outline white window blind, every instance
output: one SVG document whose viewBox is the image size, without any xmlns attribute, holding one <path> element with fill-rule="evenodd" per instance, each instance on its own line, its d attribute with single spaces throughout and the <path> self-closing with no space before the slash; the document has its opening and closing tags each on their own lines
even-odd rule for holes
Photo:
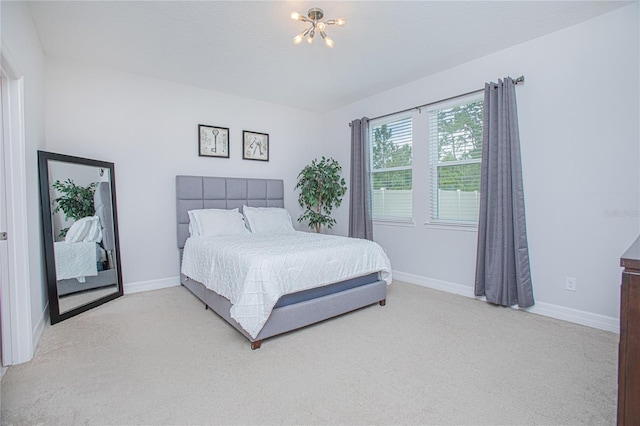
<svg viewBox="0 0 640 426">
<path fill-rule="evenodd" d="M 429 108 L 429 130 L 431 190 L 431 222 L 447 222 L 465 224 L 478 224 L 480 189 L 480 177 L 482 153 L 483 104 L 482 95 L 474 95 L 473 97 L 460 99 L 455 102 L 440 105 L 436 104 Z"/>
<path fill-rule="evenodd" d="M 371 168 L 372 180 L 373 220 L 405 221 L 409 223 L 412 219 L 412 119 L 406 113 L 371 121 L 369 138 L 370 142 L 372 167 Z"/>
</svg>

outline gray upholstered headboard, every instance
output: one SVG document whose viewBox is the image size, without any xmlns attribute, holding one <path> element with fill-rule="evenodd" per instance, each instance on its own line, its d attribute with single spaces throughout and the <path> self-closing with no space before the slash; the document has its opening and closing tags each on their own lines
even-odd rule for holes
<svg viewBox="0 0 640 426">
<path fill-rule="evenodd" d="M 242 205 L 253 207 L 284 207 L 284 186 L 282 180 L 214 177 L 192 176 L 184 176 L 178 175 L 176 180 L 177 232 L 178 249 L 182 249 L 189 234 L 188 226 L 189 222 L 188 210 L 208 208 L 225 209 L 239 208 L 242 212 Z"/>
</svg>

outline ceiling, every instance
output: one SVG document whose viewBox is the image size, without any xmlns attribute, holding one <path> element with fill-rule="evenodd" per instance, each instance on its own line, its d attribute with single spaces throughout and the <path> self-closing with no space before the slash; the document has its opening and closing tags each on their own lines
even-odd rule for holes
<svg viewBox="0 0 640 426">
<path fill-rule="evenodd" d="M 85 1 L 37 1 L 28 3 L 46 57 L 84 62 L 310 111 L 325 112 L 372 95 L 603 14 L 630 3 L 619 1 L 316 1 Z M 327 33 L 336 42 L 333 49 L 327 48 L 318 37 L 314 44 L 293 45 L 293 37 L 307 26 L 292 20 L 289 15 L 295 10 L 305 15 L 311 7 L 322 7 L 326 19 L 344 17 L 348 21 L 345 27 L 328 27 Z"/>
</svg>

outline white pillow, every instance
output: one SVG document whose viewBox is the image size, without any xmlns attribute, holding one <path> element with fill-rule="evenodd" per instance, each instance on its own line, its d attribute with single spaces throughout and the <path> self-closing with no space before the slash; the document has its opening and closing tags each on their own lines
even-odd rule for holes
<svg viewBox="0 0 640 426">
<path fill-rule="evenodd" d="M 236 208 L 232 210 L 216 209 L 206 209 L 192 210 L 188 212 L 190 220 L 189 228 L 191 236 L 210 236 L 237 235 L 250 234 L 244 223 L 243 217 Z"/>
<path fill-rule="evenodd" d="M 188 211 L 189 221 L 189 230 L 190 236 L 196 237 L 201 235 L 201 228 L 198 219 L 199 213 L 207 209 L 199 209 L 195 210 Z M 238 211 L 235 209 L 231 211 Z"/>
<path fill-rule="evenodd" d="M 279 234 L 295 232 L 293 227 L 291 218 L 287 210 L 283 208 L 259 207 L 253 207 L 243 206 L 243 213 L 246 220 L 252 233 Z"/>
<path fill-rule="evenodd" d="M 194 210 L 190 211 L 188 211 L 189 221 L 189 232 L 190 236 L 196 237 L 200 235 L 200 230 L 199 226 L 197 222 L 197 218 Z"/>
<path fill-rule="evenodd" d="M 91 216 L 79 219 L 71 225 L 65 236 L 65 241 L 70 243 L 81 242 L 100 242 L 102 239 L 102 234 L 99 216 Z"/>
</svg>

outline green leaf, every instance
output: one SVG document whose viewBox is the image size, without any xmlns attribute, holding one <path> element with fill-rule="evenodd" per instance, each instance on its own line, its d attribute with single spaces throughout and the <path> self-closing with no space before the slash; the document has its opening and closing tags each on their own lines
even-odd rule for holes
<svg viewBox="0 0 640 426">
<path fill-rule="evenodd" d="M 330 215 L 334 207 L 340 206 L 342 199 L 347 190 L 346 181 L 339 175 L 342 169 L 338 162 L 332 158 L 323 157 L 319 160 L 315 159 L 298 174 L 298 181 L 295 188 L 301 190 L 298 199 L 299 203 L 305 210 L 298 220 L 300 222 L 306 221 L 309 227 L 319 232 L 323 225 L 331 229 L 336 222 Z"/>
<path fill-rule="evenodd" d="M 52 187 L 63 194 L 59 197 L 54 199 L 52 203 L 54 207 L 53 213 L 56 213 L 62 209 L 66 219 L 72 219 L 77 220 L 84 217 L 95 215 L 94 200 L 94 194 L 97 186 L 97 182 L 93 182 L 86 187 L 79 186 L 74 183 L 72 179 L 69 178 L 64 181 L 56 180 L 52 185 Z M 64 237 L 68 229 L 63 229 L 57 237 Z"/>
</svg>

